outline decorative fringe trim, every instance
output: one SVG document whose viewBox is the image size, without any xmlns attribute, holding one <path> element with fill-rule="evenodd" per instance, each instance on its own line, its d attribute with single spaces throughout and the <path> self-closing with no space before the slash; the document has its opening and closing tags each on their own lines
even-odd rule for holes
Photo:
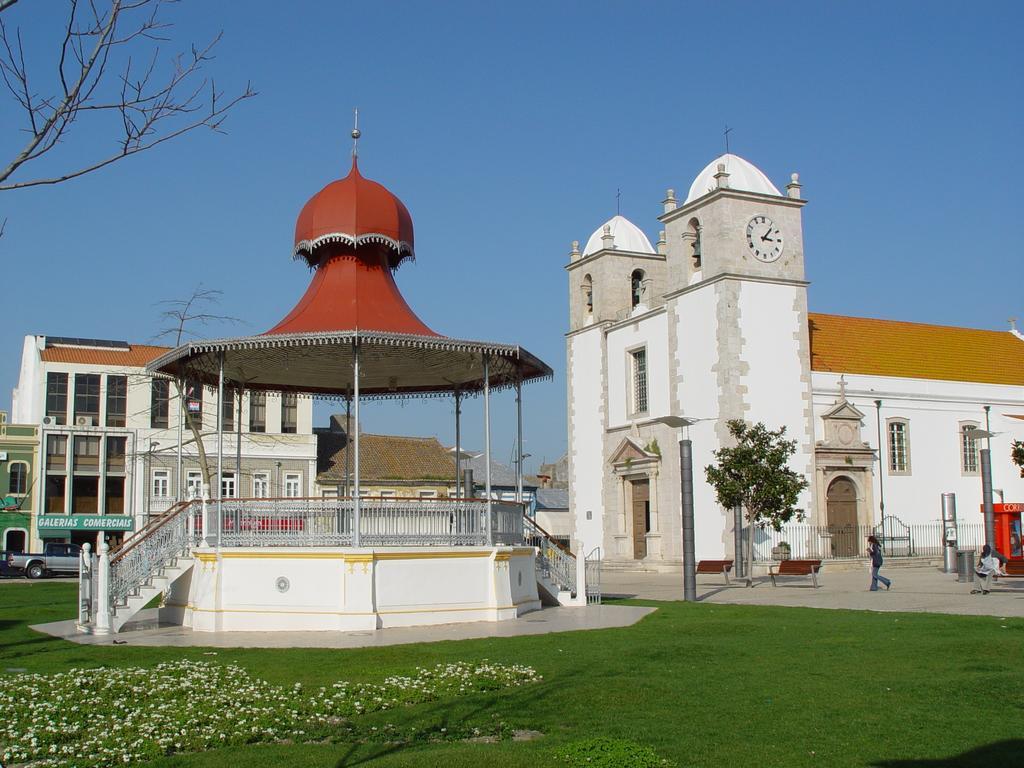
<svg viewBox="0 0 1024 768">
<path fill-rule="evenodd" d="M 365 243 L 378 243 L 386 246 L 401 256 L 415 258 L 412 243 L 396 240 L 379 233 L 368 233 L 356 236 L 341 232 L 334 232 L 323 235 L 311 240 L 303 240 L 297 243 L 293 251 L 293 258 L 297 259 L 306 255 L 310 255 L 319 247 L 327 243 L 340 242 L 357 247 Z"/>
</svg>

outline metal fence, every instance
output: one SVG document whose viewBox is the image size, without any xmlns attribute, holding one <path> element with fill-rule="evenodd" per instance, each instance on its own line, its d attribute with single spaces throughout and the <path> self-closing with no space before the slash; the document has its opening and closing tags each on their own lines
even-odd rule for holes
<svg viewBox="0 0 1024 768">
<path fill-rule="evenodd" d="M 586 601 L 589 604 L 602 604 L 601 573 L 602 551 L 599 547 L 594 549 L 585 557 Z"/>
<path fill-rule="evenodd" d="M 789 559 L 853 559 L 867 557 L 867 537 L 872 534 L 878 538 L 886 557 L 942 557 L 945 549 L 945 528 L 941 522 L 905 525 L 897 517 L 887 516 L 880 525 L 819 526 L 801 523 L 785 524 L 780 532 L 769 528 L 755 528 L 753 537 L 754 559 L 762 562 L 780 559 L 788 545 Z M 958 528 L 957 548 L 980 550 L 985 540 L 983 523 L 959 523 Z M 744 530 L 745 540 L 749 541 L 749 528 Z"/>
<path fill-rule="evenodd" d="M 359 545 L 364 546 L 476 546 L 520 544 L 523 540 L 523 514 L 521 505 L 509 502 L 491 502 L 490 543 L 488 539 L 486 500 L 420 499 L 360 499 L 360 526 Z M 299 499 L 226 499 L 221 502 L 220 544 L 227 547 L 274 546 L 351 546 L 354 542 L 354 505 L 352 499 L 326 498 L 303 498 Z M 210 502 L 215 521 L 217 502 Z"/>
</svg>

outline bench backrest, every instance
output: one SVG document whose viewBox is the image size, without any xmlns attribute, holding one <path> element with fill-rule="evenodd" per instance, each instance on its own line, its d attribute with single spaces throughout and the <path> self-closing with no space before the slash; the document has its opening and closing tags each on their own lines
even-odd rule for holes
<svg viewBox="0 0 1024 768">
<path fill-rule="evenodd" d="M 720 573 L 724 570 L 731 570 L 733 565 L 733 560 L 700 560 L 697 565 L 697 573 Z"/>
<path fill-rule="evenodd" d="M 1008 560 L 1005 564 L 1005 569 L 1008 574 L 1024 576 L 1024 560 Z"/>
<path fill-rule="evenodd" d="M 791 559 L 781 561 L 779 565 L 778 573 L 783 575 L 788 574 L 808 574 L 818 571 L 821 565 L 822 560 L 795 560 Z"/>
</svg>

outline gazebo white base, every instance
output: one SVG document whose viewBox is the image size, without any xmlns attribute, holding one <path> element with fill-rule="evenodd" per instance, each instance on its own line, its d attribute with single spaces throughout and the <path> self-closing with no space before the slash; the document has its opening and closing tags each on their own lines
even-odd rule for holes
<svg viewBox="0 0 1024 768">
<path fill-rule="evenodd" d="M 513 619 L 541 607 L 535 575 L 535 550 L 530 547 L 417 547 L 358 548 L 242 547 L 193 549 L 194 568 L 171 585 L 160 613 L 161 620 L 180 623 L 197 631 L 351 631 L 395 627 Z"/>
</svg>

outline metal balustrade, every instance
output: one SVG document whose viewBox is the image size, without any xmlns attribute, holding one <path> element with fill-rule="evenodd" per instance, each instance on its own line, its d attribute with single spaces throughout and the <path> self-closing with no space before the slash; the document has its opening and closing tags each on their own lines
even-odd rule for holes
<svg viewBox="0 0 1024 768">
<path fill-rule="evenodd" d="M 905 524 L 896 517 L 887 515 L 881 524 L 875 525 L 820 526 L 801 523 L 785 524 L 779 532 L 769 528 L 754 528 L 754 560 L 763 562 L 777 559 L 782 545 L 788 545 L 790 559 L 853 559 L 867 557 L 867 537 L 872 534 L 880 540 L 886 558 L 911 557 L 942 558 L 945 547 L 945 529 L 942 523 Z M 958 524 L 957 548 L 980 550 L 984 540 L 984 526 L 982 522 L 962 523 Z M 749 541 L 749 527 L 745 531 L 745 540 Z"/>
<path fill-rule="evenodd" d="M 556 542 L 553 537 L 531 518 L 524 518 L 526 542 L 537 548 L 536 563 L 536 571 L 560 589 L 572 593 L 576 592 L 576 556 Z"/>
</svg>

